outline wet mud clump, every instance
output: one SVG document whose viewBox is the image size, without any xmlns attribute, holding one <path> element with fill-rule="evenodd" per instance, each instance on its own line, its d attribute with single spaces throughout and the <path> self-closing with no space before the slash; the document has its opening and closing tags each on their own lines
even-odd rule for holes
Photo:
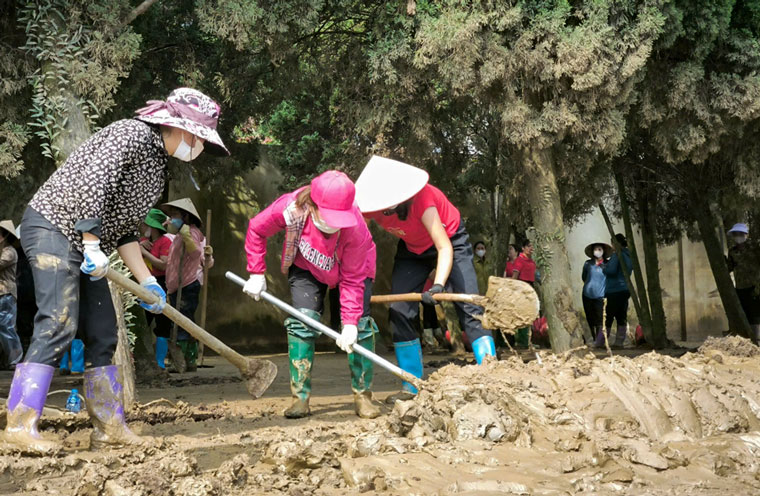
<svg viewBox="0 0 760 496">
<path fill-rule="evenodd" d="M 716 351 L 724 353 L 731 356 L 740 357 L 753 357 L 760 356 L 760 348 L 756 346 L 752 345 L 751 341 L 745 338 L 738 336 L 731 336 L 722 338 L 708 337 L 699 349 L 700 353 L 707 353 L 711 351 Z"/>
<path fill-rule="evenodd" d="M 511 332 L 521 327 L 531 325 L 538 316 L 540 304 L 537 294 L 531 285 L 519 280 L 490 276 L 482 320 L 483 327 L 487 329 L 499 329 Z"/>
</svg>

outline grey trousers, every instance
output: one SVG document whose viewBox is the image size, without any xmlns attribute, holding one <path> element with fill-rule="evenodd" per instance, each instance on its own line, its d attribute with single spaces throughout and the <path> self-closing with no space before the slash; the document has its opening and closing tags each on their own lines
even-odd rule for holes
<svg viewBox="0 0 760 496">
<path fill-rule="evenodd" d="M 66 237 L 40 214 L 28 207 L 21 222 L 21 244 L 31 266 L 34 281 L 36 301 L 38 308 L 34 321 L 34 329 L 31 342 L 24 361 L 56 366 L 76 335 L 78 327 L 85 343 L 85 361 L 96 367 L 110 365 L 117 341 L 116 318 L 106 278 L 95 281 L 90 280 L 90 276 L 82 273 L 79 268 L 83 258 L 82 254 L 72 247 Z"/>
</svg>

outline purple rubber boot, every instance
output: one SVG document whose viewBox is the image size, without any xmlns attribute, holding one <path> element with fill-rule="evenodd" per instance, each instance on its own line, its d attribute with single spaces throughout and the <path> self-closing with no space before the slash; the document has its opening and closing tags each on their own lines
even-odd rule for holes
<svg viewBox="0 0 760 496">
<path fill-rule="evenodd" d="M 38 363 L 24 362 L 16 365 L 15 371 L 7 402 L 7 423 L 4 434 L 4 440 L 24 450 L 41 454 L 49 454 L 60 449 L 60 444 L 43 439 L 36 428 L 43 409 L 54 371 L 54 367 Z"/>
<path fill-rule="evenodd" d="M 604 330 L 602 327 L 598 327 L 594 330 L 596 330 L 596 336 L 594 346 L 596 348 L 605 348 L 605 341 Z"/>
<path fill-rule="evenodd" d="M 90 449 L 97 449 L 105 447 L 113 447 L 141 445 L 148 443 L 149 438 L 142 438 L 134 434 L 128 427 L 125 420 L 123 393 L 121 369 L 116 364 L 88 369 L 84 374 L 84 387 L 87 409 L 93 424 Z"/>
</svg>

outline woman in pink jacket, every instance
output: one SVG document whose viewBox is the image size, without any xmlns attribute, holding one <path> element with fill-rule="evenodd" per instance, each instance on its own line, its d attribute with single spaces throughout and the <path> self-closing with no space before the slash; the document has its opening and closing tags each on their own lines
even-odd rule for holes
<svg viewBox="0 0 760 496">
<path fill-rule="evenodd" d="M 351 350 L 356 343 L 374 352 L 377 327 L 370 314 L 369 306 L 375 272 L 376 249 L 370 233 L 354 200 L 355 190 L 353 182 L 342 172 L 328 171 L 313 179 L 310 185 L 282 196 L 250 221 L 245 245 L 250 276 L 243 291 L 258 300 L 262 291 L 266 290 L 266 239 L 279 231 L 287 230 L 282 255 L 281 271 L 288 276 L 293 306 L 319 321 L 328 287 L 339 287 L 342 329 L 338 345 L 348 354 L 357 416 L 375 419 L 381 412 L 372 401 L 371 386 L 373 375 L 373 363 Z M 294 402 L 283 414 L 288 418 L 300 418 L 308 415 L 311 389 L 311 371 L 318 332 L 293 317 L 285 320 L 290 364 L 290 382 Z"/>
</svg>

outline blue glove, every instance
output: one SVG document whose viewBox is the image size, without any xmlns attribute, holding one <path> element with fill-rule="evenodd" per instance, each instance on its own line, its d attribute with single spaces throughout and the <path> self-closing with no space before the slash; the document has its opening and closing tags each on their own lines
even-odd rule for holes
<svg viewBox="0 0 760 496">
<path fill-rule="evenodd" d="M 107 256 L 100 250 L 100 240 L 94 241 L 83 241 L 84 250 L 83 257 L 83 261 L 80 266 L 80 269 L 83 273 L 91 275 L 91 280 L 98 280 L 105 276 L 109 267 L 109 261 Z"/>
<path fill-rule="evenodd" d="M 148 304 L 140 300 L 139 303 L 141 307 L 153 313 L 161 313 L 166 304 L 166 294 L 162 287 L 158 283 L 155 277 L 150 276 L 141 283 L 141 286 L 145 288 L 154 294 L 159 298 L 159 301 L 153 304 Z"/>
</svg>

